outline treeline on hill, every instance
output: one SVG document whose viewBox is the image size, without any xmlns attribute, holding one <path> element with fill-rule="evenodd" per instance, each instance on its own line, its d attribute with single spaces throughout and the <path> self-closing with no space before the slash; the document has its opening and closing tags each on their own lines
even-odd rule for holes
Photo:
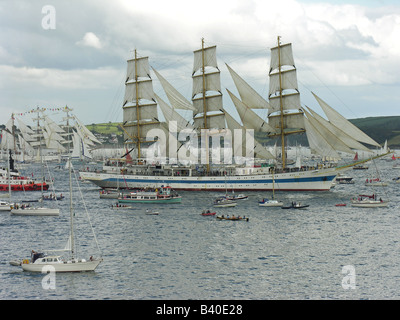
<svg viewBox="0 0 400 320">
<path fill-rule="evenodd" d="M 355 125 L 372 138 L 383 146 L 386 140 L 388 141 L 388 146 L 393 149 L 396 148 L 400 148 L 400 116 L 388 116 L 384 117 L 372 117 L 353 119 L 348 120 Z M 88 129 L 97 134 L 106 135 L 116 134 L 118 137 L 118 141 L 122 141 L 123 131 L 119 123 L 115 123 L 109 122 L 110 123 L 91 124 L 86 126 Z M 304 134 L 288 136 L 287 144 L 294 146 L 296 145 L 308 146 L 307 136 Z M 279 139 L 273 140 L 268 139 L 265 133 L 255 133 L 256 139 L 260 142 L 267 145 L 274 145 L 276 140 L 277 145 L 281 145 Z"/>
</svg>

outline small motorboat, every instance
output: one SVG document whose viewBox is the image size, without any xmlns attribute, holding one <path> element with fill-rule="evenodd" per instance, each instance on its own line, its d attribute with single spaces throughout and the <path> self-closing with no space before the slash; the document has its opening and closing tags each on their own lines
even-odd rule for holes
<svg viewBox="0 0 400 320">
<path fill-rule="evenodd" d="M 209 210 L 205 210 L 200 214 L 203 216 L 211 216 L 216 215 L 216 212 L 215 211 L 213 212 Z"/>
<path fill-rule="evenodd" d="M 238 216 L 229 216 L 229 215 L 225 217 L 224 215 L 220 216 L 216 216 L 217 220 L 223 220 L 240 221 L 249 221 L 249 218 Z"/>
<path fill-rule="evenodd" d="M 348 176 L 343 175 L 339 175 L 338 177 L 337 175 L 336 181 L 337 183 L 342 184 L 354 184 L 353 178 Z"/>
<path fill-rule="evenodd" d="M 113 209 L 131 209 L 132 207 L 131 205 L 121 204 L 117 203 L 113 205 L 111 205 L 112 210 Z"/>
<path fill-rule="evenodd" d="M 157 211 L 146 209 L 146 215 L 159 215 L 159 212 Z"/>
<path fill-rule="evenodd" d="M 304 205 L 300 203 L 292 202 L 290 206 L 282 206 L 282 209 L 304 209 L 310 206 L 308 205 Z"/>
<path fill-rule="evenodd" d="M 65 197 L 61 194 L 57 196 L 55 193 L 52 193 L 48 195 L 43 195 L 41 199 L 42 200 L 61 200 Z"/>
<path fill-rule="evenodd" d="M 272 207 L 281 207 L 283 206 L 283 202 L 273 199 L 269 199 L 265 198 L 261 201 L 259 201 L 259 206 Z"/>
<path fill-rule="evenodd" d="M 234 207 L 238 204 L 237 203 L 236 201 L 224 198 L 219 198 L 214 201 L 214 207 Z"/>
<path fill-rule="evenodd" d="M 225 198 L 231 200 L 247 200 L 248 198 L 248 196 L 243 194 L 238 194 L 240 195 L 226 195 Z"/>
</svg>

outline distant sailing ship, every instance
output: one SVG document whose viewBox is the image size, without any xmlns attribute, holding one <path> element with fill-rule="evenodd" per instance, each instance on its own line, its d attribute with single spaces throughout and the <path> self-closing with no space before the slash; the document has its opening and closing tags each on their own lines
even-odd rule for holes
<svg viewBox="0 0 400 320">
<path fill-rule="evenodd" d="M 102 143 L 83 125 L 83 124 L 76 116 L 70 113 L 73 110 L 67 106 L 63 108 L 57 108 L 67 114 L 62 120 L 66 120 L 66 125 L 59 125 L 46 114 L 46 109 L 42 108 L 37 108 L 29 111 L 29 115 L 36 114 L 35 125 L 31 127 L 25 124 L 20 117 L 12 114 L 1 133 L 1 137 L 0 150 L 12 150 L 16 160 L 20 162 L 34 162 L 49 161 L 61 161 L 61 158 L 69 158 L 70 156 L 66 151 L 71 149 L 71 158 L 83 160 L 91 159 L 90 149 Z M 18 125 L 14 121 L 17 120 Z"/>
<path fill-rule="evenodd" d="M 329 120 L 326 120 L 308 107 L 303 108 L 300 103 L 300 94 L 298 89 L 296 68 L 294 62 L 291 43 L 282 45 L 278 36 L 278 45 L 271 49 L 270 79 L 268 101 L 260 95 L 228 65 L 226 65 L 238 91 L 240 99 L 227 89 L 239 115 L 242 124 L 235 120 L 223 106 L 220 78 L 220 71 L 217 64 L 216 46 L 205 47 L 203 39 L 201 49 L 194 51 L 193 84 L 192 99 L 191 103 L 181 94 L 157 71 L 152 68 L 163 87 L 171 106 L 154 93 L 150 73 L 148 57 L 138 57 L 135 49 L 135 58 L 128 60 L 123 109 L 123 121 L 124 139 L 130 150 L 121 159 L 106 161 L 102 172 L 80 172 L 81 178 L 103 188 L 116 188 L 122 174 L 125 187 L 129 188 L 146 187 L 159 187 L 166 184 L 177 190 L 225 190 L 225 176 L 229 176 L 229 182 L 235 190 L 273 190 L 273 183 L 279 186 L 280 191 L 330 190 L 337 175 L 362 161 L 339 167 L 327 167 L 323 166 L 295 168 L 289 166 L 286 156 L 286 136 L 293 134 L 306 133 L 311 150 L 316 154 L 340 159 L 339 151 L 354 154 L 356 150 L 373 152 L 363 145 L 381 146 L 343 117 L 315 94 L 313 94 Z M 209 152 L 213 147 L 209 137 L 215 135 L 222 135 L 238 130 L 242 135 L 232 135 L 233 158 L 237 160 L 236 156 L 262 158 L 264 163 L 274 161 L 280 168 L 263 165 L 236 163 L 230 165 L 210 163 Z M 281 159 L 277 159 L 255 139 L 247 145 L 246 137 L 249 130 L 262 131 L 272 139 L 279 138 L 281 146 Z M 189 144 L 179 138 L 178 132 L 184 130 L 197 134 L 206 132 L 205 139 L 202 135 L 201 165 Z M 149 149 L 156 146 L 164 154 L 169 155 L 169 163 L 157 160 L 150 161 L 143 157 L 143 148 L 150 145 Z M 177 109 L 191 110 L 194 118 L 189 122 L 178 113 Z M 264 121 L 253 109 L 266 109 L 268 113 L 268 122 Z M 161 139 L 151 135 L 153 129 L 163 130 L 167 139 Z M 157 103 L 163 113 L 166 122 L 160 122 L 157 113 Z M 181 157 L 187 160 L 185 166 L 174 159 Z M 129 153 L 134 156 L 131 164 L 125 158 Z"/>
</svg>

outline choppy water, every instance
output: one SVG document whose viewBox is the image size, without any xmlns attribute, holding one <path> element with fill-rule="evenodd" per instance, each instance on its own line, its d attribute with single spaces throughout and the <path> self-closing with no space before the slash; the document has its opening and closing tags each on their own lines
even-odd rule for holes
<svg viewBox="0 0 400 320">
<path fill-rule="evenodd" d="M 379 173 L 390 185 L 378 194 L 391 200 L 388 208 L 367 209 L 350 207 L 349 198 L 360 193 L 373 193 L 372 188 L 363 186 L 365 178 L 375 172 L 373 164 L 368 171 L 349 170 L 349 175 L 354 177 L 355 185 L 338 185 L 330 192 L 276 193 L 284 202 L 299 201 L 311 205 L 307 210 L 287 210 L 258 207 L 258 200 L 271 193 L 249 192 L 249 199 L 241 202 L 234 208 L 218 208 L 217 213 L 250 216 L 250 222 L 217 221 L 214 217 L 202 217 L 199 212 L 210 206 L 218 192 L 179 192 L 183 197 L 182 204 L 150 205 L 161 212 L 158 216 L 145 215 L 145 209 L 151 206 L 138 204 L 133 210 L 114 211 L 109 207 L 115 200 L 99 199 L 97 188 L 89 184 L 81 184 L 86 202 L 104 260 L 93 273 L 56 274 L 56 290 L 46 290 L 41 286 L 44 275 L 26 272 L 10 265 L 8 261 L 28 257 L 31 249 L 63 249 L 68 236 L 69 214 L 67 198 L 58 202 L 61 212 L 60 217 L 19 217 L 4 213 L 0 213 L 0 299 L 208 299 L 400 299 L 400 255 L 399 236 L 400 232 L 399 199 L 400 184 L 393 183 L 391 179 L 400 175 L 400 170 L 391 169 L 393 163 L 378 160 Z M 98 254 L 82 206 L 76 201 L 76 219 L 78 243 L 82 254 Z M 57 193 L 68 195 L 67 172 L 53 170 Z M 353 266 L 355 270 L 355 289 L 343 289 L 342 281 L 346 274 L 342 273 L 342 266 Z M 16 199 L 33 197 L 35 193 L 14 193 Z M 336 207 L 335 203 L 347 203 L 347 207 Z M 24 171 L 40 170 L 31 168 Z"/>
</svg>

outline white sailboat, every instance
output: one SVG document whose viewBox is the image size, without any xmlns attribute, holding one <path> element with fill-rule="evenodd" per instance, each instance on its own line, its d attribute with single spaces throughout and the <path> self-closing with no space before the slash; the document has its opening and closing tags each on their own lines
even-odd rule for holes
<svg viewBox="0 0 400 320">
<path fill-rule="evenodd" d="M 70 203 L 70 234 L 65 248 L 60 250 L 47 250 L 47 253 L 39 253 L 32 251 L 30 259 L 25 259 L 19 264 L 24 271 L 37 272 L 42 272 L 43 268 L 49 266 L 53 268 L 55 272 L 73 272 L 94 271 L 103 260 L 102 258 L 94 258 L 91 256 L 87 259 L 77 258 L 76 255 L 74 233 L 74 216 L 72 192 L 72 172 L 71 165 L 69 165 L 69 181 Z M 59 252 L 70 252 L 70 259 L 64 259 L 61 255 L 53 254 Z M 98 246 L 97 240 L 92 227 L 93 234 L 97 245 Z M 14 265 L 19 263 L 9 262 Z"/>
<path fill-rule="evenodd" d="M 388 200 L 378 199 L 375 193 L 371 195 L 360 195 L 351 199 L 351 206 L 355 207 L 368 208 L 387 207 L 389 203 L 389 201 Z"/>
<path fill-rule="evenodd" d="M 273 188 L 272 199 L 270 199 L 264 198 L 263 200 L 259 202 L 259 206 L 266 207 L 281 207 L 283 206 L 283 202 L 276 199 L 275 198 L 275 190 L 274 175 L 273 177 Z"/>
</svg>

